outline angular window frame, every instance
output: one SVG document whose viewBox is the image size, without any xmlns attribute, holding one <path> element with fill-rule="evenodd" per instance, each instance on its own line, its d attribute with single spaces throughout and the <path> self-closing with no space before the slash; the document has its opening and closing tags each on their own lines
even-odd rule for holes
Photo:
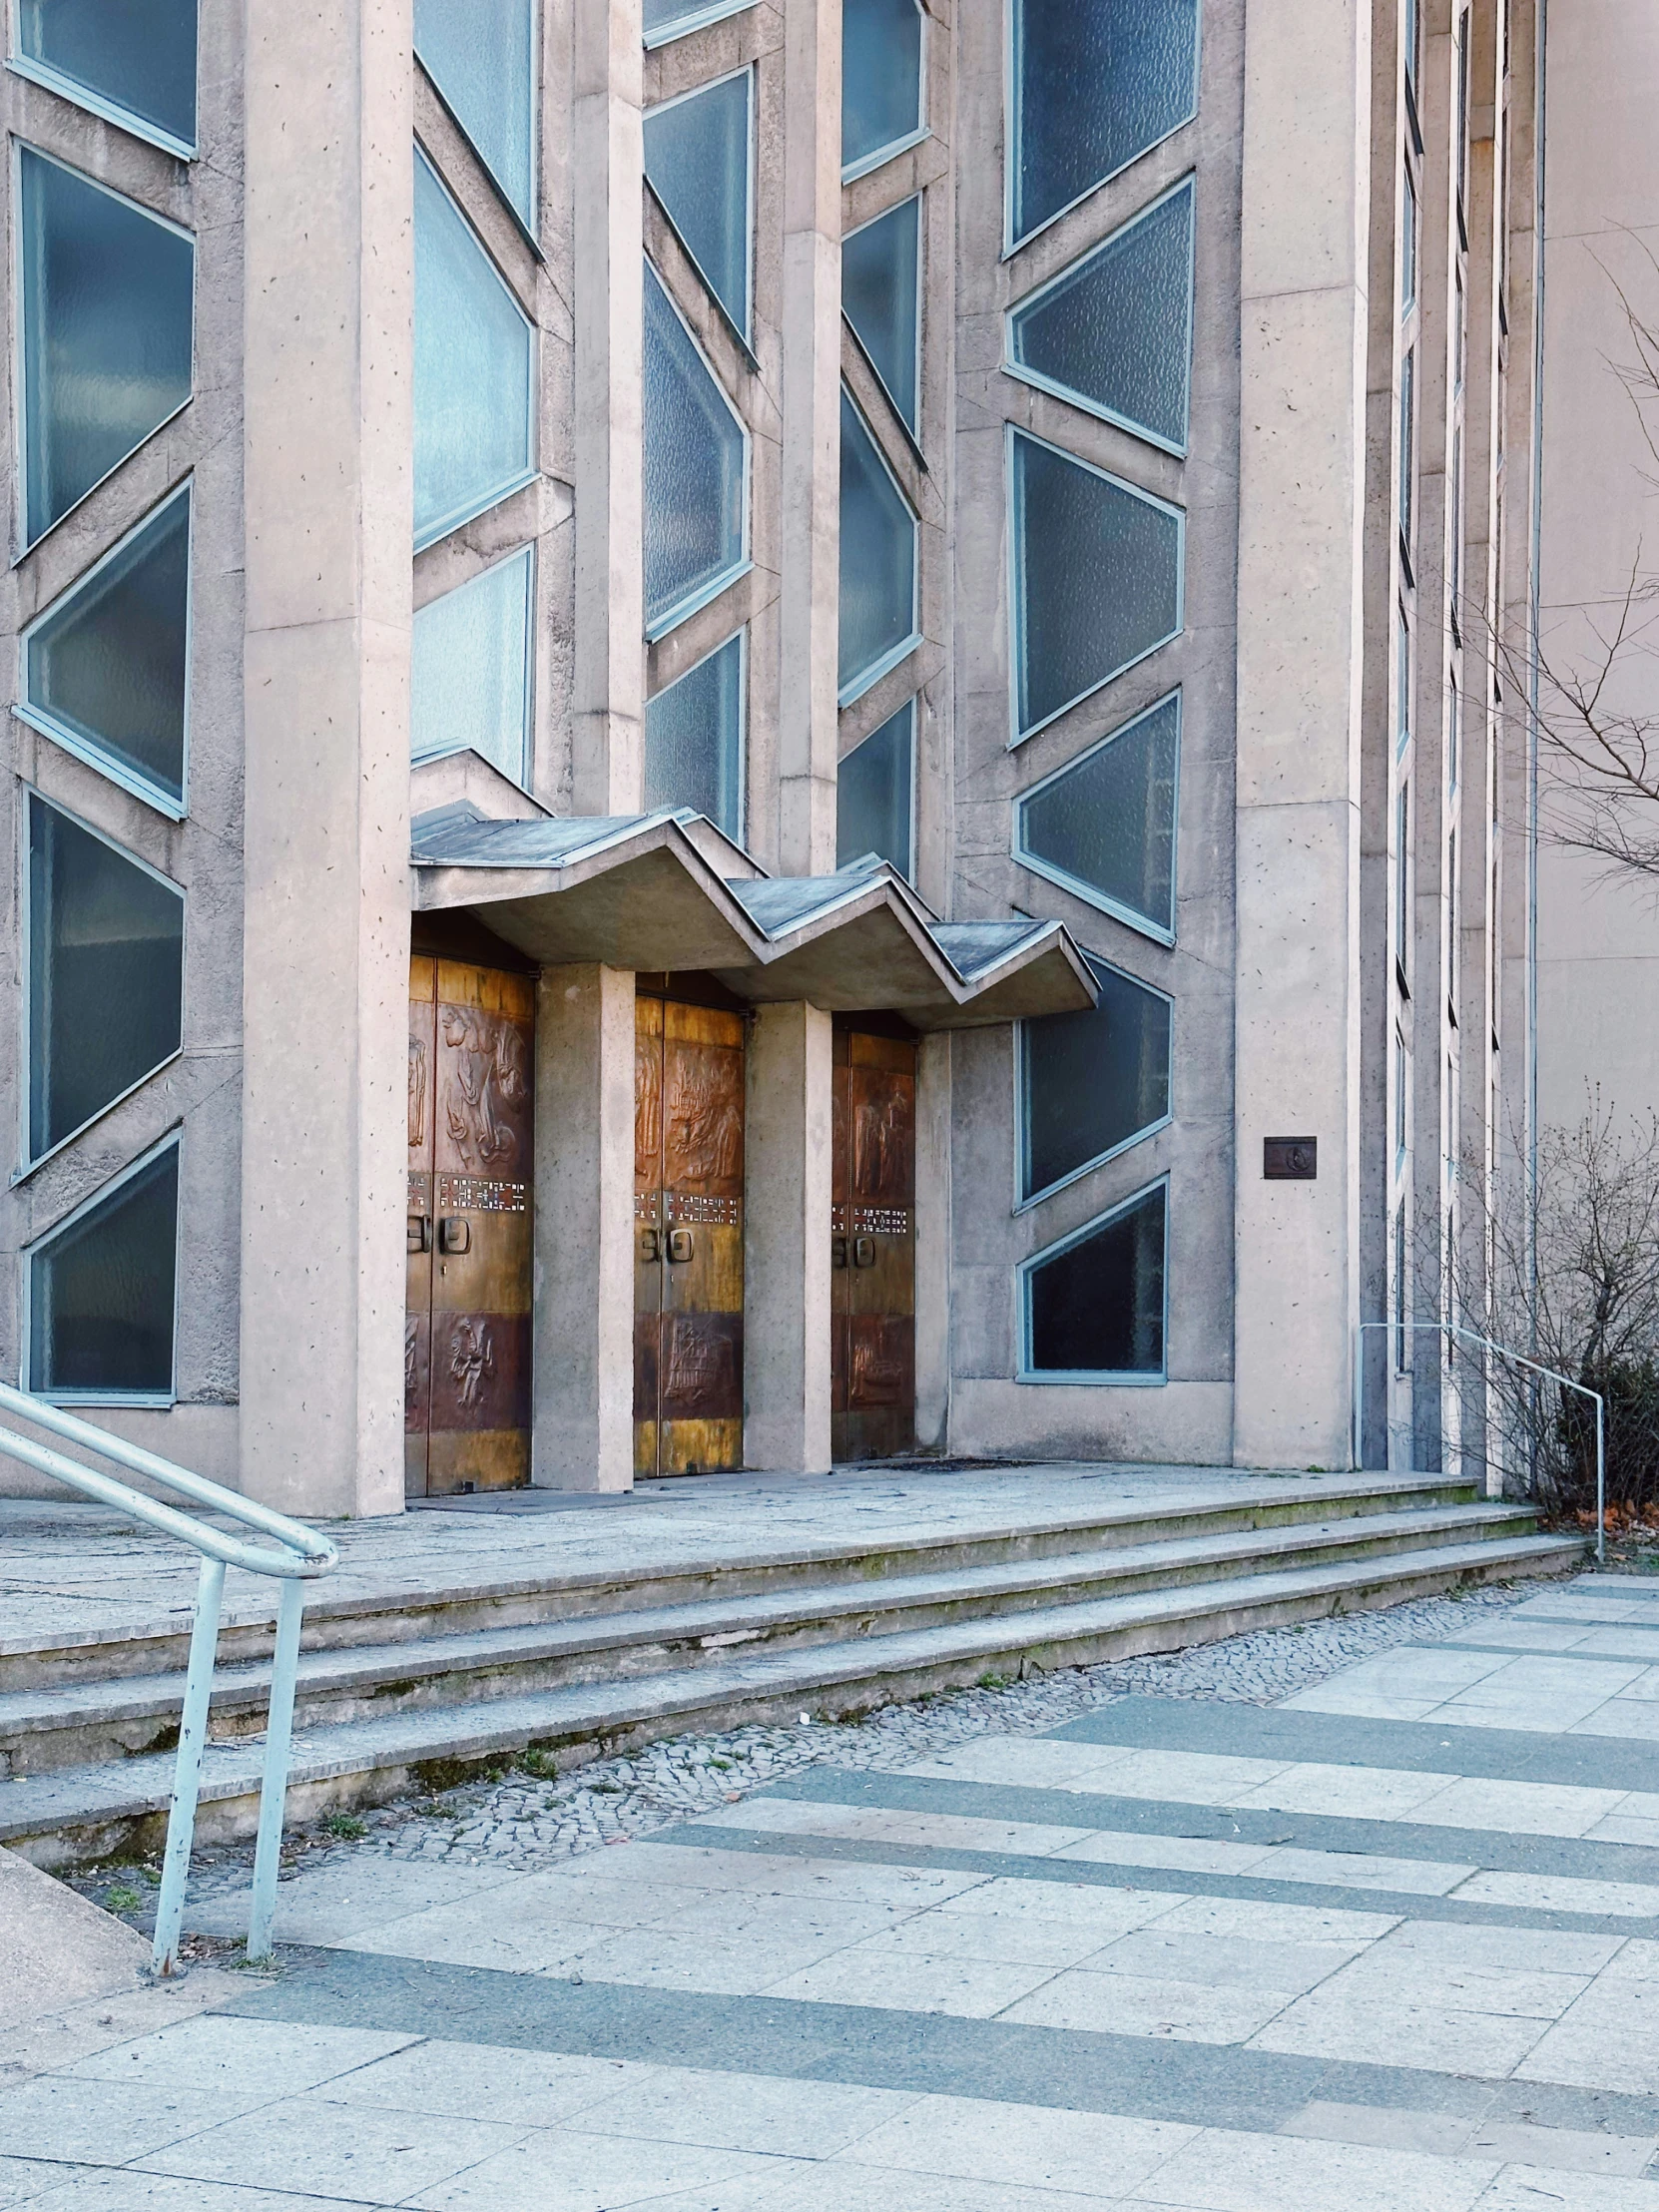
<svg viewBox="0 0 1659 2212">
<path fill-rule="evenodd" d="M 1176 715 L 1176 738 L 1174 772 L 1175 801 L 1171 831 L 1171 903 L 1178 913 L 1180 804 L 1179 799 L 1184 720 L 1182 689 L 1179 685 L 1088 745 L 1037 782 L 1014 795 L 1012 856 L 1017 863 L 1154 942 L 1173 948 L 1178 933 L 1117 901 L 1104 892 L 1029 850 L 1023 838 L 1023 813 L 1026 803 L 1064 779 L 1136 727 L 1174 702 Z"/>
<path fill-rule="evenodd" d="M 167 494 L 73 580 L 18 634 L 19 672 L 13 714 L 58 746 L 171 821 L 182 822 L 188 817 L 191 706 L 194 634 L 194 476 Z M 90 586 L 165 509 L 182 499 L 187 505 L 186 683 L 180 794 L 177 798 L 89 740 L 72 731 L 28 697 L 28 657 L 30 641 L 49 620 Z"/>
<path fill-rule="evenodd" d="M 532 539 L 494 560 L 413 611 L 411 623 L 410 770 L 436 760 L 455 758 L 469 751 L 528 794 L 532 783 L 536 695 L 536 620 L 539 565 L 537 540 Z M 527 599 L 524 680 L 524 710 L 519 774 L 513 775 L 471 747 L 460 746 L 417 752 L 414 747 L 412 654 L 414 625 L 426 609 L 502 570 L 522 562 L 526 564 L 526 595 Z"/>
<path fill-rule="evenodd" d="M 653 701 L 666 695 L 737 641 L 739 645 L 736 831 L 728 831 L 717 822 L 713 826 L 747 851 L 749 784 L 748 750 L 750 714 L 750 623 L 746 621 L 646 699 L 647 715 Z M 642 776 L 645 740 L 644 720 L 642 716 L 641 746 Z"/>
<path fill-rule="evenodd" d="M 919 24 L 918 59 L 918 103 L 919 119 L 916 128 L 840 169 L 840 179 L 843 186 L 872 173 L 932 137 L 928 108 L 928 74 L 930 58 L 930 25 L 927 10 L 919 1 L 916 10 Z"/>
<path fill-rule="evenodd" d="M 665 610 L 654 622 L 647 614 L 645 639 L 648 644 L 657 642 L 752 571 L 754 567 L 752 529 L 754 455 L 752 431 L 680 307 L 672 287 L 646 252 L 642 257 L 642 282 L 655 280 L 719 396 L 739 428 L 742 439 L 742 505 L 739 556 L 730 567 Z M 643 563 L 644 533 L 642 525 L 641 554 Z M 642 453 L 644 431 L 642 394 Z"/>
<path fill-rule="evenodd" d="M 1093 417 L 1118 427 L 1145 442 L 1185 460 L 1189 453 L 1196 280 L 1196 171 L 1191 171 L 1040 284 L 1013 301 L 1003 313 L 1003 371 L 1012 378 L 1057 397 Z M 1065 384 L 1014 360 L 1014 318 L 1037 304 L 1128 234 L 1185 192 L 1191 198 L 1194 252 L 1190 259 L 1186 328 L 1186 407 L 1189 437 L 1176 444 L 1144 425 Z"/>
<path fill-rule="evenodd" d="M 850 387 L 842 377 L 839 393 L 855 414 L 876 457 L 911 521 L 913 546 L 912 565 L 911 628 L 908 636 L 837 692 L 837 712 L 853 704 L 889 672 L 916 651 L 923 640 L 921 624 L 921 578 L 922 550 L 920 517 L 892 467 L 881 440 Z M 837 506 L 837 545 L 839 536 L 839 515 Z"/>
<path fill-rule="evenodd" d="M 909 422 L 845 305 L 841 309 L 842 319 L 889 405 L 917 459 L 923 459 L 919 442 L 923 395 L 922 374 L 925 291 L 925 187 L 921 187 L 842 235 L 842 247 L 907 206 L 916 207 L 916 276 L 914 377 L 916 424 Z"/>
<path fill-rule="evenodd" d="M 412 44 L 413 54 L 447 115 L 473 155 L 516 227 L 539 253 L 539 223 L 542 143 L 541 124 L 542 92 L 541 53 L 543 27 L 539 5 L 532 8 L 529 156 L 529 186 L 532 214 L 528 217 L 514 202 L 508 188 L 451 103 L 434 68 L 421 53 L 417 39 Z"/>
<path fill-rule="evenodd" d="M 21 989 L 20 994 L 18 1165 L 9 1176 L 9 1187 L 19 1186 L 183 1056 L 189 1013 L 189 970 L 190 898 L 188 889 L 80 815 L 31 784 L 20 782 L 17 787 L 24 801 L 19 811 L 23 849 L 20 892 Z M 28 862 L 31 804 L 38 801 L 172 892 L 179 900 L 181 917 L 180 1044 L 115 1097 L 37 1156 L 29 1154 L 32 1011 L 30 984 L 34 966 L 32 870 Z"/>
<path fill-rule="evenodd" d="M 741 78 L 747 79 L 747 138 L 745 326 L 738 323 L 684 235 L 672 211 L 646 175 L 647 186 L 704 286 L 708 296 L 749 357 L 754 362 L 755 272 L 758 190 L 757 148 L 758 82 L 757 64 L 749 62 L 657 102 L 643 111 L 643 120 L 684 104 L 720 86 Z"/>
<path fill-rule="evenodd" d="M 1170 1174 L 1166 1172 L 1016 1264 L 1017 1328 L 1018 1332 L 1016 1380 L 1020 1384 L 1101 1387 L 1163 1387 L 1168 1385 L 1170 1287 Z M 1030 1285 L 1038 1269 L 1095 1235 L 1161 1191 L 1163 1195 L 1164 1256 L 1161 1336 L 1162 1360 L 1157 1371 L 1109 1371 L 1035 1369 L 1032 1364 L 1032 1322 Z"/>
<path fill-rule="evenodd" d="M 20 52 L 15 9 L 8 27 L 7 71 L 15 76 L 40 85 L 77 108 L 183 160 L 194 163 L 200 151 L 201 72 L 200 23 L 198 11 L 195 103 L 196 133 L 188 142 L 68 75 Z"/>
<path fill-rule="evenodd" d="M 17 542 L 23 554 L 33 551 L 193 403 L 197 394 L 197 294 L 200 264 L 198 235 L 33 142 L 14 136 L 11 147 L 11 183 L 14 214 L 12 362 Z M 27 340 L 23 279 L 22 163 L 26 152 L 134 211 L 190 245 L 192 262 L 189 389 L 176 407 L 154 424 L 138 442 L 34 537 L 29 536 L 28 430 L 29 386 L 26 372 Z"/>
<path fill-rule="evenodd" d="M 1028 1019 L 1015 1022 L 1014 1087 L 1014 1201 L 1011 1211 L 1015 1217 L 1028 1212 L 1173 1124 L 1173 1085 L 1175 1038 L 1175 996 L 1101 955 L 1083 949 L 1083 961 L 1093 971 L 1105 970 L 1166 1003 L 1170 1011 L 1169 1077 L 1171 1102 L 1162 1116 L 1028 1196 L 1021 1196 L 1027 1152 Z"/>
<path fill-rule="evenodd" d="M 1185 633 L 1185 563 L 1188 510 L 1153 493 L 1010 420 L 1004 425 L 1004 471 L 1007 572 L 1010 584 L 1009 663 L 1009 750 L 1017 749 Z M 1020 559 L 1016 462 L 1017 441 L 1023 438 L 1176 520 L 1176 618 L 1172 629 L 1023 731 L 1020 727 L 1019 676 L 1023 647 L 1020 632 L 1022 592 L 1014 589 L 1024 570 Z"/>
<path fill-rule="evenodd" d="M 708 4 L 698 5 L 694 1 L 666 24 L 654 30 L 644 30 L 642 41 L 645 52 L 655 51 L 695 32 L 756 6 L 759 0 L 708 0 Z"/>
<path fill-rule="evenodd" d="M 909 756 L 907 823 L 908 866 L 896 871 L 913 887 L 917 871 L 919 757 L 917 738 L 917 713 L 921 699 L 919 691 L 886 716 L 845 752 L 837 756 L 837 830 L 839 773 L 843 766 L 901 715 L 908 715 L 907 741 Z M 852 864 L 861 854 L 850 855 L 843 861 L 837 853 L 836 868 Z M 897 866 L 888 858 L 888 865 Z"/>
<path fill-rule="evenodd" d="M 170 1407 L 178 1402 L 178 1330 L 183 1248 L 183 1213 L 184 1125 L 179 1121 L 160 1139 L 20 1249 L 19 1346 L 20 1388 L 50 1404 Z M 171 1148 L 177 1149 L 179 1201 L 175 1213 L 174 1300 L 171 1322 L 172 1372 L 166 1392 L 124 1390 L 110 1387 L 37 1390 L 32 1374 L 33 1348 L 33 1263 L 38 1254 L 88 1215 L 108 1202 Z"/>
<path fill-rule="evenodd" d="M 1201 0 L 1196 12 L 1191 103 L 1186 113 L 1161 136 L 1083 190 L 1074 199 L 1030 229 L 1016 236 L 1016 182 L 1020 161 L 1020 32 L 1024 0 L 1006 0 L 1004 15 L 1004 115 L 1006 119 L 1004 155 L 1004 221 L 1001 260 L 1005 262 L 1070 213 L 1192 123 L 1198 115 L 1204 41 L 1204 7 Z"/>
</svg>

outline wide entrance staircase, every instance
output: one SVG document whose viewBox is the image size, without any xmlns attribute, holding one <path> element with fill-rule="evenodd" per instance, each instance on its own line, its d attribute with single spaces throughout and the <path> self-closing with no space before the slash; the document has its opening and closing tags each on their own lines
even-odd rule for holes
<svg viewBox="0 0 1659 2212">
<path fill-rule="evenodd" d="M 842 1718 L 941 1689 L 1188 1645 L 1499 1580 L 1567 1572 L 1584 1558 L 1581 1538 L 1538 1532 L 1530 1509 L 1486 1500 L 1472 1482 L 1381 1475 L 1245 1481 L 1217 1494 L 1085 1504 L 1031 1527 L 985 1519 L 967 1528 L 859 1529 L 852 1511 L 832 1538 L 722 1549 L 631 1572 L 621 1543 L 614 1563 L 562 1575 L 545 1543 L 532 1573 L 461 1571 L 401 1589 L 315 1585 L 303 1616 L 288 1820 L 446 1786 L 537 1751 L 564 1765 L 660 1737 L 760 1721 Z M 164 1834 L 183 1694 L 189 1614 L 162 1612 L 82 1636 L 0 1637 L 0 1840 L 46 1867 L 156 1847 Z M 250 1833 L 256 1821 L 272 1627 L 231 1612 L 222 1635 L 198 1832 L 205 1840 Z"/>
</svg>

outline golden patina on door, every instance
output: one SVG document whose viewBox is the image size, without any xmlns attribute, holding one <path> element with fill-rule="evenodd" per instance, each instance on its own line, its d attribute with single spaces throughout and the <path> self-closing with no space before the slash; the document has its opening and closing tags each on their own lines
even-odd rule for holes
<svg viewBox="0 0 1659 2212">
<path fill-rule="evenodd" d="M 636 1002 L 636 1221 L 635 1469 L 643 1475 L 703 1472 L 738 1467 L 743 1453 L 743 1221 L 745 1052 L 742 1016 L 726 1010 L 642 995 Z"/>
<path fill-rule="evenodd" d="M 533 986 L 527 977 L 423 954 L 410 961 L 405 1445 L 406 1493 L 420 1495 L 523 1486 L 530 1476 Z"/>
<path fill-rule="evenodd" d="M 836 1026 L 834 1041 L 831 1242 L 831 1452 L 837 1462 L 899 1455 L 914 1446 L 915 1349 L 914 1292 L 915 1108 L 915 1046 L 905 1039 Z"/>
</svg>

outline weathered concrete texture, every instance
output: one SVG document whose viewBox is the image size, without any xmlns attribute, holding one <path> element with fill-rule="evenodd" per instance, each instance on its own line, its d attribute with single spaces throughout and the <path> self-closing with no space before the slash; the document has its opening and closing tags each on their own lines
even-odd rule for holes
<svg viewBox="0 0 1659 2212">
<path fill-rule="evenodd" d="M 747 1055 L 744 1335 L 745 1462 L 754 1466 L 822 1474 L 830 1465 L 830 1260 L 832 1035 L 830 1016 L 803 1001 L 758 1007 L 751 1025 Z"/>
<path fill-rule="evenodd" d="M 137 1988 L 150 1948 L 137 1933 L 11 1851 L 0 1846 L 0 2031 L 11 2029 L 83 1998 L 128 1991 Z"/>
</svg>

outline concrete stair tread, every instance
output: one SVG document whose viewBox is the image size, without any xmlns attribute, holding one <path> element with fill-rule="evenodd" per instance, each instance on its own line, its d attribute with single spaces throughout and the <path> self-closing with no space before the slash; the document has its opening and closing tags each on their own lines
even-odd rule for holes
<svg viewBox="0 0 1659 2212">
<path fill-rule="evenodd" d="M 1167 1588 L 842 1642 L 796 1647 L 669 1672 L 548 1689 L 521 1696 L 296 1731 L 289 1785 L 319 1784 L 432 1762 L 484 1762 L 544 1742 L 583 1743 L 632 1730 L 659 1733 L 707 1715 L 718 1726 L 746 1708 L 757 1711 L 862 1683 L 965 1680 L 968 1670 L 1039 1649 L 1053 1665 L 1081 1646 L 1109 1647 L 1114 1637 L 1140 1651 L 1205 1640 L 1195 1626 L 1223 1634 L 1285 1618 L 1309 1618 L 1353 1598 L 1382 1602 L 1475 1577 L 1564 1571 L 1584 1555 L 1577 1537 L 1526 1536 L 1438 1547 Z M 170 1754 L 149 1754 L 0 1783 L 0 1840 L 28 1838 L 128 1821 L 166 1809 L 175 1765 Z M 208 1746 L 201 1793 L 204 1806 L 249 1797 L 258 1790 L 263 1745 L 249 1739 Z"/>
<path fill-rule="evenodd" d="M 429 1633 L 383 1643 L 302 1650 L 298 1669 L 301 1694 L 349 1690 L 641 1646 L 763 1639 L 772 1631 L 853 1615 L 892 1614 L 948 1603 L 980 1604 L 1148 1575 L 1190 1573 L 1196 1568 L 1247 1568 L 1253 1560 L 1287 1561 L 1409 1539 L 1415 1549 L 1437 1548 L 1463 1533 L 1529 1533 L 1535 1517 L 1529 1508 L 1490 1502 L 1274 1527 L 982 1565 L 729 1597 L 508 1628 Z M 177 1711 L 183 1699 L 183 1670 L 0 1692 L 0 1743 L 95 1721 L 111 1725 Z M 262 1707 L 269 1690 L 269 1662 L 221 1665 L 215 1676 L 214 1707 L 220 1713 Z"/>
</svg>

